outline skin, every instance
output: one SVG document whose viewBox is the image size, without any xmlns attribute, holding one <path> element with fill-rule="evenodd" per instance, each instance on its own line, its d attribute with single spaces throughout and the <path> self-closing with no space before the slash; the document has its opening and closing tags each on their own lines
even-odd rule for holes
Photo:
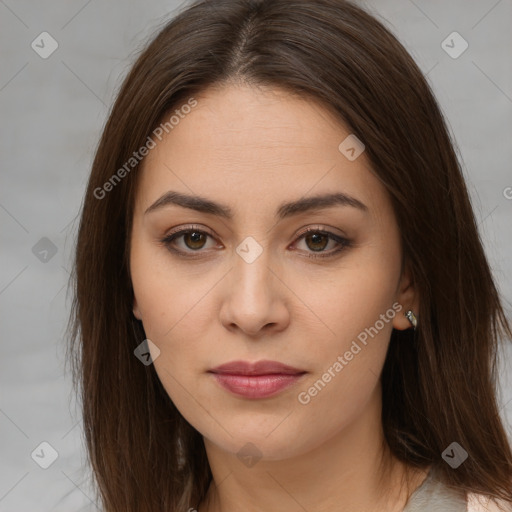
<svg viewBox="0 0 512 512">
<path fill-rule="evenodd" d="M 401 240 L 388 193 L 372 172 L 365 153 L 350 162 L 337 147 L 352 132 L 322 105 L 281 90 L 231 84 L 208 89 L 195 99 L 199 102 L 145 158 L 138 185 L 130 250 L 130 268 L 134 291 L 133 314 L 142 321 L 147 337 L 161 350 L 153 365 L 164 387 L 184 418 L 202 434 L 214 480 L 198 512 L 259 511 L 399 511 L 428 472 L 408 469 L 382 448 L 380 376 L 393 327 L 400 330 L 412 328 L 404 313 L 408 309 L 418 312 L 419 303 L 406 268 L 401 275 Z M 298 382 L 272 398 L 256 399 L 237 397 L 221 387 L 207 370 L 232 360 L 258 361 L 264 359 L 279 361 L 308 372 Z M 306 391 L 348 350 L 361 332 L 373 325 L 396 302 L 403 306 L 367 344 L 306 406 L 298 401 L 298 393 Z M 274 214 L 280 203 L 335 190 L 349 194 L 368 206 L 368 213 L 348 206 L 336 206 L 276 221 Z M 231 220 L 171 204 L 145 214 L 146 209 L 168 190 L 203 196 L 231 207 L 235 215 Z M 160 241 L 175 227 L 190 228 L 191 223 L 210 234 L 198 240 L 182 235 L 172 245 L 195 258 L 177 257 Z M 351 239 L 353 244 L 332 257 L 312 259 L 308 255 L 333 253 L 339 243 L 328 238 L 298 237 L 309 226 Z M 263 252 L 250 264 L 235 251 L 248 235 L 259 243 Z M 241 462 L 236 453 L 249 441 L 261 457 L 252 467 Z M 411 488 L 403 490 L 399 484 L 404 475 L 411 478 Z M 389 463 L 389 470 L 380 471 L 380 458 Z"/>
</svg>

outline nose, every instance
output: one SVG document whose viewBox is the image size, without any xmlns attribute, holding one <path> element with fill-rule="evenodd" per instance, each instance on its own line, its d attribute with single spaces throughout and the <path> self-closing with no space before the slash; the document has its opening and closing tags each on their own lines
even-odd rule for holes
<svg viewBox="0 0 512 512">
<path fill-rule="evenodd" d="M 278 332 L 286 328 L 290 320 L 289 308 L 290 290 L 279 276 L 282 272 L 272 260 L 269 250 L 264 249 L 256 259 L 245 258 L 235 253 L 233 259 L 233 267 L 224 280 L 223 300 L 220 312 L 220 319 L 225 328 L 231 331 L 239 330 L 251 337 L 259 337 L 267 335 L 271 332 Z"/>
</svg>

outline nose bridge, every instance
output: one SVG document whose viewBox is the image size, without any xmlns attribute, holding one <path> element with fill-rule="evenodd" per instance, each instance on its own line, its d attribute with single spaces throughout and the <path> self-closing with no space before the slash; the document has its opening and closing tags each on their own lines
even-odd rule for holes
<svg viewBox="0 0 512 512">
<path fill-rule="evenodd" d="M 229 280 L 220 313 L 222 323 L 226 328 L 231 329 L 236 326 L 247 334 L 253 336 L 259 333 L 263 327 L 272 325 L 276 329 L 283 329 L 289 320 L 289 313 L 284 301 L 280 301 L 278 296 L 279 292 L 272 266 L 273 257 L 270 250 L 257 241 L 255 237 L 247 236 L 236 246 Z"/>
<path fill-rule="evenodd" d="M 250 295 L 258 295 L 251 298 L 254 300 L 261 299 L 262 293 L 267 299 L 270 292 L 272 271 L 270 270 L 271 264 L 271 252 L 267 246 L 257 240 L 252 236 L 246 236 L 238 245 L 235 249 L 236 255 L 234 259 L 234 272 L 235 288 L 243 291 L 243 296 Z M 239 297 L 241 300 L 245 297 Z"/>
<path fill-rule="evenodd" d="M 261 207 L 265 199 L 255 198 L 256 204 L 246 205 L 245 216 L 233 233 L 237 238 L 236 243 L 233 247 L 233 253 L 229 255 L 230 263 L 229 280 L 225 282 L 218 318 L 226 330 L 240 330 L 252 340 L 266 339 L 267 335 L 285 330 L 290 325 L 293 298 L 288 287 L 281 278 L 280 266 L 282 262 L 281 248 L 283 243 L 282 234 L 277 234 L 273 229 L 273 219 L 261 214 L 255 214 Z M 267 212 L 274 207 L 267 206 Z M 256 208 L 258 201 L 260 206 Z"/>
</svg>

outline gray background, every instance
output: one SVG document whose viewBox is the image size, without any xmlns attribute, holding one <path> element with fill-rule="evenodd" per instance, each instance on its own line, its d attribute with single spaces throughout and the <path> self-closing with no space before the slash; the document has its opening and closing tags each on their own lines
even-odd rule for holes
<svg viewBox="0 0 512 512">
<path fill-rule="evenodd" d="M 91 501 L 79 410 L 71 391 L 70 376 L 64 372 L 64 331 L 69 305 L 66 289 L 80 205 L 94 150 L 116 91 L 136 54 L 150 35 L 182 5 L 172 1 L 113 1 L 86 0 L 34 2 L 21 0 L 0 0 L 1 73 L 0 78 L 0 102 L 2 123 L 0 209 L 2 262 L 0 269 L 1 344 L 0 371 L 0 512 L 98 510 Z M 510 303 L 512 296 L 512 201 L 511 144 L 512 94 L 511 37 L 512 0 L 450 1 L 373 0 L 364 4 L 396 34 L 427 75 L 455 136 L 487 253 L 502 294 Z M 508 376 L 512 357 L 509 343 L 500 365 L 502 378 L 501 411 L 510 434 L 512 430 L 512 379 Z M 44 440 L 54 447 L 59 456 L 48 469 L 42 469 L 30 455 Z M 45 30 L 59 43 L 56 51 L 44 60 L 30 45 Z M 441 45 L 451 32 L 457 31 L 470 45 L 458 58 L 452 58 Z M 447 39 L 454 52 L 461 48 L 461 41 Z"/>
</svg>

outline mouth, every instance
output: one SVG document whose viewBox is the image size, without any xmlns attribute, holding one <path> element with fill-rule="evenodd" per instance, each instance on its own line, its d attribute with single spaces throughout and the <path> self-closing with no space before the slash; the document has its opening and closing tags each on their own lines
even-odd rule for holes
<svg viewBox="0 0 512 512">
<path fill-rule="evenodd" d="M 275 361 L 259 361 L 255 363 L 244 361 L 234 361 L 216 367 L 208 372 L 212 374 L 218 383 L 226 390 L 236 395 L 254 399 L 271 397 L 298 382 L 307 372 L 303 370 Z"/>
</svg>

